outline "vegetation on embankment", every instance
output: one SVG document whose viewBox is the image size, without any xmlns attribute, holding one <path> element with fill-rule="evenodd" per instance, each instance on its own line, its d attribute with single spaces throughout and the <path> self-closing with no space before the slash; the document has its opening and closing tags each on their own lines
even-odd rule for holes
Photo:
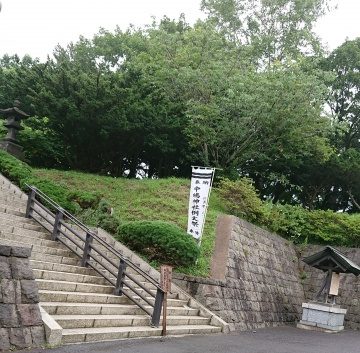
<svg viewBox="0 0 360 353">
<path fill-rule="evenodd" d="M 35 169 L 21 162 L 4 152 L 0 151 L 0 172 L 26 190 L 25 183 L 30 183 L 41 189 L 65 208 L 76 214 L 88 224 L 94 226 L 100 226 L 121 237 L 118 233 L 119 225 L 135 221 L 161 221 L 173 224 L 185 230 L 187 222 L 187 211 L 190 180 L 172 178 L 164 179 L 147 179 L 141 180 L 109 177 L 70 171 Z M 318 210 L 310 211 L 298 206 L 274 204 L 262 201 L 259 197 L 251 181 L 247 179 L 240 179 L 236 181 L 222 180 L 212 192 L 199 258 L 196 264 L 177 266 L 176 270 L 185 273 L 205 277 L 209 275 L 210 263 L 214 245 L 216 221 L 219 213 L 228 213 L 238 216 L 281 235 L 297 243 L 308 243 L 327 244 L 360 247 L 360 215 Z M 156 257 L 151 254 L 151 259 L 157 264 Z M 149 256 L 145 251 L 144 256 Z"/>
<path fill-rule="evenodd" d="M 137 221 L 148 221 L 159 220 L 174 224 L 185 230 L 187 225 L 187 218 L 188 196 L 190 184 L 190 180 L 171 178 L 167 179 L 141 180 L 109 177 L 70 171 L 64 171 L 33 168 L 0 150 L 0 172 L 26 191 L 26 183 L 34 185 L 46 193 L 64 208 L 74 213 L 89 225 L 102 227 L 114 233 L 118 225 L 126 222 Z M 225 211 L 215 191 L 211 196 L 209 209 L 199 256 L 197 263 L 186 266 L 177 266 L 177 271 L 199 276 L 208 276 L 212 252 L 214 246 L 216 221 L 219 214 Z M 108 212 L 113 208 L 113 216 Z"/>
</svg>

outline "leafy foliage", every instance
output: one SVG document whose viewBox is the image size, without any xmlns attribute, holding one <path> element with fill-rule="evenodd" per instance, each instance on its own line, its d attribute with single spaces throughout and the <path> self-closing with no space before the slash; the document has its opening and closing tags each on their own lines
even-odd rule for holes
<svg viewBox="0 0 360 353">
<path fill-rule="evenodd" d="M 138 221 L 124 224 L 119 227 L 118 234 L 118 239 L 126 244 L 133 250 L 144 255 L 149 259 L 177 266 L 182 265 L 184 266 L 194 264 L 199 254 L 199 249 L 194 239 L 181 229 L 174 225 L 160 221 Z"/>
<path fill-rule="evenodd" d="M 72 213 L 76 213 L 81 209 L 80 205 L 76 201 L 82 201 L 91 199 L 93 201 L 98 197 L 88 192 L 78 191 L 76 194 L 67 192 L 65 185 L 60 185 L 50 180 L 36 176 L 31 167 L 25 163 L 20 161 L 6 152 L 0 149 L 0 172 L 24 190 L 24 191 L 28 191 L 26 184 L 34 186 L 42 191 L 62 207 Z"/>
<path fill-rule="evenodd" d="M 267 202 L 262 202 L 258 197 L 254 188 L 249 179 L 235 181 L 223 180 L 219 186 L 219 191 L 228 212 L 237 216 L 258 224 L 297 243 L 304 243 L 327 244 L 360 247 L 360 215 L 350 215 L 346 213 L 336 213 L 332 211 L 316 210 L 311 211 L 298 206 L 274 204 Z"/>
<path fill-rule="evenodd" d="M 118 227 L 119 229 L 120 222 L 116 216 L 112 215 L 111 208 L 110 204 L 105 200 L 101 199 L 99 203 L 91 208 L 87 208 L 81 212 L 79 214 L 80 219 L 86 224 L 91 226 L 100 227 L 104 229 L 112 234 L 116 234 Z"/>
<path fill-rule="evenodd" d="M 222 179 L 218 185 L 218 192 L 224 203 L 224 205 L 229 213 L 236 215 L 241 218 L 247 219 L 248 221 L 260 224 L 264 222 L 264 214 L 263 205 L 257 194 L 257 192 L 251 180 L 247 178 L 243 178 L 235 181 L 232 181 L 228 179 Z"/>
</svg>

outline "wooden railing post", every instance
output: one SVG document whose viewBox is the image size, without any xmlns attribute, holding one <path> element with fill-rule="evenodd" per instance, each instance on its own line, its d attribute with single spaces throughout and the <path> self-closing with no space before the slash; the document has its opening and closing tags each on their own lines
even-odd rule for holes
<svg viewBox="0 0 360 353">
<path fill-rule="evenodd" d="M 164 291 L 163 291 L 159 288 L 158 287 L 155 299 L 154 307 L 153 312 L 151 319 L 151 326 L 156 327 L 158 327 L 160 322 L 160 318 L 161 314 L 162 306 L 164 298 Z"/>
<path fill-rule="evenodd" d="M 118 272 L 117 280 L 114 293 L 116 295 L 122 295 L 122 291 L 124 282 L 126 266 L 127 266 L 125 261 L 122 259 L 120 259 L 120 262 Z"/>
<path fill-rule="evenodd" d="M 63 220 L 64 215 L 63 213 L 63 209 L 60 208 L 56 214 L 55 219 L 53 231 L 52 236 L 52 240 L 56 241 L 59 235 L 60 235 L 60 231 L 61 225 L 60 221 Z"/>
<path fill-rule="evenodd" d="M 31 189 L 29 193 L 28 198 L 26 210 L 25 216 L 26 218 L 30 218 L 31 214 L 31 212 L 35 198 L 36 193 L 35 189 Z"/>
<path fill-rule="evenodd" d="M 89 233 L 87 231 L 86 236 L 85 243 L 81 265 L 82 267 L 86 267 L 88 266 L 88 262 L 90 259 L 91 245 L 93 240 L 93 236 Z"/>
</svg>

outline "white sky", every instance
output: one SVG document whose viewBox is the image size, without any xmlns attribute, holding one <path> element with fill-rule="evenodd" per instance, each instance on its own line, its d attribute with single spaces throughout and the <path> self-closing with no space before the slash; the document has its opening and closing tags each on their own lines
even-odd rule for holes
<svg viewBox="0 0 360 353">
<path fill-rule="evenodd" d="M 181 12 L 185 13 L 188 22 L 192 23 L 198 18 L 204 16 L 199 9 L 201 0 L 64 0 L 0 0 L 2 7 L 0 14 L 0 56 L 6 53 L 15 54 L 22 56 L 27 53 L 34 57 L 46 58 L 47 54 L 51 54 L 56 44 L 66 45 L 71 41 L 76 41 L 80 35 L 90 38 L 102 27 L 111 30 L 118 24 L 124 30 L 131 23 L 137 26 L 142 26 L 151 23 L 151 15 L 160 18 L 165 15 L 171 18 L 178 18 Z M 338 3 L 338 8 L 319 21 L 316 30 L 320 36 L 328 45 L 329 49 L 333 49 L 343 42 L 346 38 L 353 39 L 360 35 L 360 0 L 333 0 Z"/>
</svg>

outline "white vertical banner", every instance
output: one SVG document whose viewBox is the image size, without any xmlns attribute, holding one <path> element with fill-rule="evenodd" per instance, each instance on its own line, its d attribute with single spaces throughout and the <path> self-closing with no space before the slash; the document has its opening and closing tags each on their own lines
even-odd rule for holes
<svg viewBox="0 0 360 353">
<path fill-rule="evenodd" d="M 192 175 L 191 182 L 189 203 L 188 218 L 188 224 L 187 233 L 196 239 L 200 243 L 203 231 L 209 199 L 211 189 L 215 170 L 214 168 L 198 167 L 192 167 Z"/>
</svg>

